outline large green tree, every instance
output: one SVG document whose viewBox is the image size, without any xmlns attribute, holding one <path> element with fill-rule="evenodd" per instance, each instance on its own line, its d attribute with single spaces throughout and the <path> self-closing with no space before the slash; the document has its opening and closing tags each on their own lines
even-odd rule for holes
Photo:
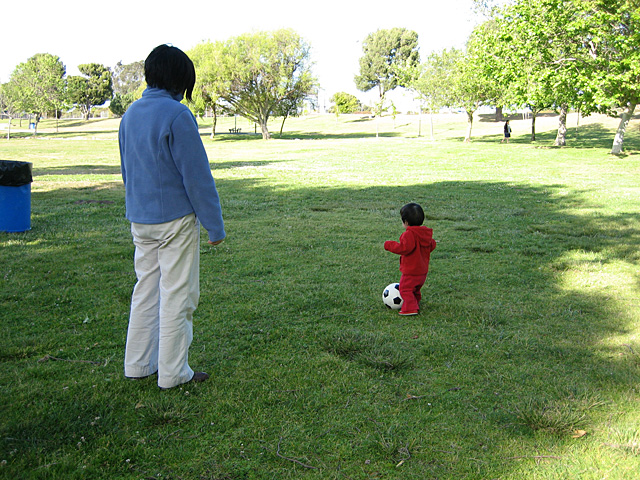
<svg viewBox="0 0 640 480">
<path fill-rule="evenodd" d="M 586 115 L 598 110 L 620 118 L 620 123 L 613 142 L 612 153 L 616 154 L 621 152 L 626 129 L 640 98 L 640 0 L 519 0 L 499 11 L 493 10 L 494 18 L 499 24 L 499 33 L 485 43 L 488 53 L 499 59 L 496 73 L 508 87 L 508 96 L 514 104 L 527 105 L 532 111 L 532 140 L 535 140 L 535 119 L 538 112 L 546 108 L 555 108 L 559 113 L 559 124 L 555 144 L 563 146 L 566 142 L 566 116 L 571 107 Z"/>
<path fill-rule="evenodd" d="M 218 115 L 225 112 L 226 108 L 221 99 L 221 94 L 228 86 L 230 78 L 225 75 L 224 64 L 222 58 L 224 47 L 223 42 L 203 42 L 187 52 L 193 62 L 196 70 L 196 83 L 192 96 L 190 107 L 196 115 L 203 115 L 209 112 L 213 115 L 211 138 L 215 136 Z"/>
<path fill-rule="evenodd" d="M 231 113 L 235 113 L 260 125 L 263 139 L 271 139 L 267 124 L 269 118 L 279 111 L 279 104 L 296 99 L 303 95 L 312 95 L 316 82 L 311 73 L 310 48 L 301 36 L 291 29 L 282 29 L 271 32 L 258 32 L 234 37 L 225 42 L 222 49 L 220 79 L 222 86 L 219 93 L 219 99 Z"/>
<path fill-rule="evenodd" d="M 478 65 L 479 74 L 484 76 L 487 80 L 486 103 L 496 107 L 495 121 L 503 121 L 503 108 L 509 106 L 508 89 L 508 84 L 505 80 L 502 72 L 504 68 L 502 64 L 504 60 L 496 53 L 500 51 L 499 45 L 501 41 L 500 23 L 495 18 L 490 18 L 479 25 L 474 29 L 468 40 L 468 50 L 475 53 Z M 492 7 L 491 11 L 495 11 L 496 7 Z"/>
<path fill-rule="evenodd" d="M 528 0 L 515 3 L 504 10 L 502 20 L 501 42 L 484 41 L 496 49 L 502 58 L 502 75 L 508 82 L 508 91 L 512 102 L 527 105 L 532 111 L 531 139 L 535 141 L 535 120 L 540 111 L 547 108 L 553 108 L 559 112 L 559 122 L 555 145 L 562 146 L 566 144 L 566 119 L 569 108 L 576 108 L 587 114 L 596 108 L 585 80 L 593 74 L 593 64 L 585 54 L 583 30 L 581 15 L 574 0 Z"/>
<path fill-rule="evenodd" d="M 65 96 L 65 79 L 66 69 L 60 58 L 51 54 L 45 53 L 34 55 L 25 62 L 18 65 L 12 73 L 9 81 L 16 94 L 16 108 L 35 116 L 35 122 L 34 136 L 37 132 L 37 128 L 40 119 L 46 112 L 53 112 L 57 114 L 64 104 Z"/>
<path fill-rule="evenodd" d="M 102 105 L 108 100 L 112 98 L 113 91 L 112 84 L 112 76 L 109 68 L 96 63 L 78 65 L 78 69 L 84 76 L 72 76 L 67 79 L 68 85 L 68 97 L 70 101 L 78 106 L 81 110 L 85 120 L 88 120 L 93 106 L 98 106 Z"/>
<path fill-rule="evenodd" d="M 580 3 L 587 28 L 584 37 L 584 43 L 595 63 L 594 75 L 590 77 L 591 87 L 595 93 L 596 101 L 607 114 L 620 117 L 620 123 L 613 141 L 611 154 L 621 154 L 624 138 L 630 120 L 640 100 L 640 0 L 587 0 Z"/>
<path fill-rule="evenodd" d="M 402 79 L 398 77 L 396 66 L 416 66 L 420 60 L 418 42 L 418 34 L 414 31 L 403 28 L 394 28 L 386 30 L 382 29 L 369 34 L 363 42 L 363 56 L 359 59 L 360 73 L 355 78 L 356 87 L 365 93 L 377 87 L 380 100 L 384 98 L 386 93 L 393 90 L 398 86 L 403 86 Z"/>
</svg>

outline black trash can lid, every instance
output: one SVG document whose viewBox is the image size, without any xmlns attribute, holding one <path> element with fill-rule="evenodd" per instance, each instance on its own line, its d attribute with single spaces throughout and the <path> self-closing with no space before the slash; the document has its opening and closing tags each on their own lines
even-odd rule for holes
<svg viewBox="0 0 640 480">
<path fill-rule="evenodd" d="M 28 162 L 0 160 L 0 186 L 22 186 L 32 182 L 32 163 Z"/>
</svg>

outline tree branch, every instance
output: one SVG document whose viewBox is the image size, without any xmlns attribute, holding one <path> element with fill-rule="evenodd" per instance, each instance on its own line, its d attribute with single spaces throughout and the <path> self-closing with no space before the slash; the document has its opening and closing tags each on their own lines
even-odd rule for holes
<svg viewBox="0 0 640 480">
<path fill-rule="evenodd" d="M 295 459 L 284 456 L 280 454 L 280 446 L 282 441 L 282 437 L 280 437 L 278 443 L 276 454 L 277 456 L 281 458 L 295 463 L 298 464 L 303 467 L 309 469 L 318 469 L 318 467 L 316 467 L 309 465 L 303 463 Z"/>
</svg>

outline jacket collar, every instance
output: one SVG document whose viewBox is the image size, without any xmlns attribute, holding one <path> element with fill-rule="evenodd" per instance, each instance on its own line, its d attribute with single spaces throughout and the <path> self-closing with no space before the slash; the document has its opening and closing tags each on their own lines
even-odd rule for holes
<svg viewBox="0 0 640 480">
<path fill-rule="evenodd" d="M 166 90 L 158 88 L 151 87 L 147 87 L 144 91 L 142 95 L 145 96 L 157 96 L 168 97 L 173 99 L 179 102 L 183 99 L 183 94 L 176 94 Z"/>
</svg>

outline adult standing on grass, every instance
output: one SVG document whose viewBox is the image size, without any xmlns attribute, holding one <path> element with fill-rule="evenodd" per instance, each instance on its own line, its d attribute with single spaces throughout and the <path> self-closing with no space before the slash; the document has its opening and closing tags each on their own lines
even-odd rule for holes
<svg viewBox="0 0 640 480">
<path fill-rule="evenodd" d="M 132 104 L 122 118 L 119 133 L 122 177 L 125 185 L 126 217 L 130 221 L 135 249 L 135 267 L 137 282 L 133 291 L 125 354 L 124 371 L 126 377 L 138 379 L 158 373 L 158 387 L 168 389 L 191 381 L 200 382 L 209 378 L 205 372 L 193 372 L 188 362 L 188 352 L 193 336 L 192 318 L 199 300 L 199 255 L 200 223 L 207 230 L 210 244 L 216 245 L 222 242 L 226 235 L 217 191 L 195 118 L 188 108 L 180 102 L 184 95 L 190 101 L 196 78 L 194 64 L 185 53 L 173 46 L 160 45 L 151 52 L 144 64 L 147 87 L 140 99 Z"/>
<path fill-rule="evenodd" d="M 509 120 L 506 120 L 503 130 L 504 130 L 504 136 L 500 143 L 503 143 L 506 139 L 506 143 L 509 143 L 509 139 L 511 135 L 511 129 L 510 125 Z"/>
</svg>

